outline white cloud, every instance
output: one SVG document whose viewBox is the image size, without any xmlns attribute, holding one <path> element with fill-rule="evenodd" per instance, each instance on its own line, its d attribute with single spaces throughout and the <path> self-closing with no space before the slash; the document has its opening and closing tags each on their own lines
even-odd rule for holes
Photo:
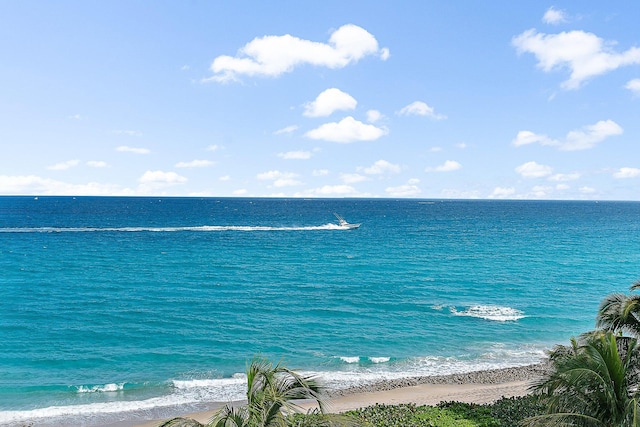
<svg viewBox="0 0 640 427">
<path fill-rule="evenodd" d="M 288 160 L 306 160 L 311 158 L 312 154 L 311 152 L 307 151 L 290 151 L 288 152 L 280 153 L 279 152 L 278 157 Z"/>
<path fill-rule="evenodd" d="M 140 177 L 138 181 L 143 184 L 155 184 L 170 185 L 184 183 L 188 179 L 174 172 L 166 172 L 158 170 L 156 171 L 147 171 Z"/>
<path fill-rule="evenodd" d="M 542 145 L 558 145 L 559 143 L 545 135 L 539 134 L 527 130 L 519 131 L 516 137 L 511 143 L 516 146 L 521 146 L 530 144 L 535 143 L 539 143 Z"/>
<path fill-rule="evenodd" d="M 287 34 L 280 36 L 265 36 L 254 39 L 241 48 L 235 57 L 224 55 L 219 56 L 214 59 L 210 68 L 214 74 L 209 80 L 220 82 L 236 81 L 240 75 L 255 76 L 277 77 L 284 73 L 290 72 L 298 66 L 306 64 L 327 67 L 332 69 L 341 68 L 358 61 L 366 56 L 378 54 L 382 60 L 386 60 L 389 55 L 387 49 L 380 49 L 374 36 L 362 28 L 352 24 L 347 24 L 334 31 L 331 35 L 328 43 L 323 43 L 306 40 Z"/>
<path fill-rule="evenodd" d="M 635 95 L 636 95 L 640 96 L 640 78 L 636 78 L 638 79 L 633 79 L 627 82 L 625 86 L 625 88 L 629 90 Z"/>
<path fill-rule="evenodd" d="M 450 172 L 458 170 L 462 168 L 462 166 L 459 162 L 451 160 L 446 160 L 444 164 L 434 167 L 428 167 L 424 170 L 427 172 Z"/>
<path fill-rule="evenodd" d="M 75 120 L 80 120 L 84 118 L 79 114 L 73 114 L 75 115 L 71 115 L 67 117 L 67 118 Z"/>
<path fill-rule="evenodd" d="M 223 175 L 225 176 L 220 176 L 218 179 L 218 180 L 224 182 L 232 180 L 230 179 L 232 178 L 228 175 Z"/>
<path fill-rule="evenodd" d="M 174 166 L 177 168 L 195 168 L 206 167 L 210 166 L 214 164 L 214 162 L 209 160 L 192 160 L 194 161 L 186 162 L 179 162 Z"/>
<path fill-rule="evenodd" d="M 300 127 L 296 125 L 291 125 L 284 128 L 278 130 L 274 132 L 274 135 L 288 134 L 292 133 Z"/>
<path fill-rule="evenodd" d="M 290 178 L 283 178 L 281 179 L 276 179 L 273 184 L 276 187 L 284 187 L 301 185 L 304 183 L 303 182 Z"/>
<path fill-rule="evenodd" d="M 152 151 L 146 148 L 140 148 L 125 146 L 120 146 L 116 148 L 116 151 L 121 152 L 128 152 L 138 154 L 148 154 Z"/>
<path fill-rule="evenodd" d="M 519 166 L 515 168 L 515 171 L 520 174 L 524 178 L 540 178 L 548 176 L 552 174 L 553 170 L 550 166 L 544 165 L 539 164 L 534 161 L 530 161 Z"/>
<path fill-rule="evenodd" d="M 455 147 L 461 149 L 465 149 L 469 146 L 465 143 L 458 143 L 454 145 L 457 146 Z"/>
<path fill-rule="evenodd" d="M 439 152 L 443 151 L 443 148 L 438 146 L 437 146 L 430 148 L 429 152 Z"/>
<path fill-rule="evenodd" d="M 514 195 L 516 190 L 512 187 L 495 187 L 491 194 L 487 197 L 493 199 L 501 199 L 508 198 Z"/>
<path fill-rule="evenodd" d="M 553 175 L 548 178 L 551 181 L 563 182 L 576 180 L 580 178 L 582 174 L 575 172 L 574 173 L 566 174 L 557 174 Z"/>
<path fill-rule="evenodd" d="M 323 140 L 341 143 L 349 143 L 357 141 L 372 141 L 378 139 L 387 133 L 387 129 L 379 128 L 369 124 L 365 124 L 349 116 L 338 122 L 333 122 L 324 124 L 317 128 L 307 132 L 304 136 L 316 140 Z"/>
<path fill-rule="evenodd" d="M 397 173 L 401 172 L 401 166 L 396 164 L 391 163 L 385 160 L 379 160 L 369 167 L 361 169 L 367 174 L 372 174 L 370 175 L 389 173 Z"/>
<path fill-rule="evenodd" d="M 214 144 L 215 145 L 209 145 L 206 149 L 207 151 L 211 151 L 214 152 L 219 150 L 223 148 L 222 147 Z"/>
<path fill-rule="evenodd" d="M 480 192 L 477 190 L 469 190 L 447 189 L 441 189 L 440 193 L 442 197 L 450 199 L 480 199 Z"/>
<path fill-rule="evenodd" d="M 235 190 L 231 193 L 235 196 L 243 196 L 249 193 L 248 192 L 246 189 L 238 189 L 236 190 Z"/>
<path fill-rule="evenodd" d="M 583 194 L 592 194 L 596 192 L 597 190 L 594 188 L 586 186 L 582 186 L 584 187 L 579 188 L 579 192 Z"/>
<path fill-rule="evenodd" d="M 581 130 L 575 130 L 568 133 L 566 137 L 565 142 L 561 145 L 560 149 L 567 151 L 581 150 L 591 148 L 608 137 L 618 135 L 623 133 L 623 129 L 618 124 L 611 120 L 604 121 L 600 121 L 593 125 L 586 126 Z"/>
<path fill-rule="evenodd" d="M 433 108 L 421 101 L 416 101 L 402 108 L 398 113 L 400 115 L 411 115 L 424 116 L 432 118 L 436 120 L 442 120 L 447 118 L 447 116 L 440 114 L 436 114 Z"/>
<path fill-rule="evenodd" d="M 529 195 L 531 196 L 539 198 L 546 197 L 550 195 L 553 191 L 553 187 L 547 186 L 534 186 L 532 189 L 532 193 Z"/>
<path fill-rule="evenodd" d="M 57 163 L 48 167 L 47 168 L 47 169 L 57 171 L 67 170 L 78 165 L 81 162 L 78 160 L 71 160 L 63 162 Z"/>
<path fill-rule="evenodd" d="M 329 170 L 325 169 L 321 169 L 317 170 L 313 170 L 312 175 L 315 176 L 325 176 L 329 174 Z"/>
<path fill-rule="evenodd" d="M 113 130 L 112 132 L 115 134 L 125 135 L 130 136 L 134 136 L 139 137 L 143 135 L 142 132 L 135 130 Z"/>
<path fill-rule="evenodd" d="M 555 146 L 564 151 L 572 151 L 583 150 L 592 148 L 598 143 L 611 136 L 622 134 L 623 130 L 617 123 L 611 120 L 604 120 L 591 125 L 584 126 L 582 129 L 570 131 L 563 140 L 558 140 L 552 139 L 545 135 L 537 134 L 527 130 L 518 132 L 517 137 L 512 141 L 512 145 L 519 146 L 535 143 L 548 146 Z"/>
<path fill-rule="evenodd" d="M 294 173 L 284 172 L 279 171 L 275 170 L 272 170 L 267 172 L 261 173 L 256 176 L 257 179 L 263 181 L 273 181 L 273 185 L 276 187 L 282 187 L 299 185 L 303 184 L 303 183 L 295 179 L 298 175 Z"/>
<path fill-rule="evenodd" d="M 351 186 L 347 185 L 326 185 L 321 187 L 314 189 L 307 190 L 296 194 L 295 197 L 341 197 L 354 196 L 358 195 L 357 190 Z"/>
<path fill-rule="evenodd" d="M 375 110 L 368 110 L 366 114 L 367 116 L 367 121 L 370 123 L 375 123 L 381 119 L 383 118 L 383 116 L 379 111 Z"/>
<path fill-rule="evenodd" d="M 352 110 L 356 108 L 358 102 L 352 96 L 336 88 L 329 88 L 318 95 L 314 101 L 306 104 L 303 115 L 309 117 L 325 117 L 331 115 L 333 112 L 341 110 Z"/>
<path fill-rule="evenodd" d="M 635 178 L 640 177 L 640 168 L 624 167 L 623 167 L 613 174 L 614 177 L 619 179 L 630 178 Z"/>
<path fill-rule="evenodd" d="M 108 166 L 108 165 L 106 162 L 102 161 L 88 161 L 86 162 L 87 166 L 88 166 L 96 168 L 104 168 Z"/>
<path fill-rule="evenodd" d="M 357 174 L 341 174 L 340 177 L 342 181 L 346 184 L 353 184 L 365 181 L 369 180 L 367 179 L 370 179 L 363 175 Z"/>
<path fill-rule="evenodd" d="M 535 55 L 538 61 L 537 66 L 545 72 L 568 68 L 571 72 L 569 78 L 560 85 L 566 89 L 577 89 L 587 80 L 593 77 L 604 74 L 626 65 L 640 64 L 640 48 L 634 47 L 620 53 L 611 49 L 615 42 L 607 42 L 592 33 L 581 31 L 562 32 L 558 34 L 551 34 L 537 33 L 535 29 L 530 29 L 512 39 L 512 43 L 519 53 L 531 53 Z"/>
<path fill-rule="evenodd" d="M 385 191 L 389 197 L 414 197 L 418 196 L 421 192 L 420 188 L 416 185 L 420 180 L 412 179 L 406 184 L 394 187 L 386 187 Z"/>
<path fill-rule="evenodd" d="M 564 191 L 570 189 L 570 186 L 566 184 L 557 184 L 555 188 L 557 189 L 555 190 Z"/>
<path fill-rule="evenodd" d="M 134 195 L 133 191 L 128 189 L 124 189 L 117 186 L 92 182 L 85 184 L 71 184 L 47 178 L 31 175 L 16 176 L 0 175 L 0 194 L 13 195 L 23 195 L 27 194 L 40 195 L 98 195 L 109 196 L 118 195 L 127 196 Z"/>
<path fill-rule="evenodd" d="M 292 173 L 284 173 L 280 171 L 275 170 L 271 170 L 271 171 L 260 173 L 255 177 L 259 180 L 274 180 L 279 178 L 288 177 L 292 177 L 296 175 Z"/>
<path fill-rule="evenodd" d="M 545 13 L 542 19 L 543 22 L 545 23 L 554 25 L 567 22 L 567 18 L 565 12 L 557 9 L 552 6 Z"/>
</svg>

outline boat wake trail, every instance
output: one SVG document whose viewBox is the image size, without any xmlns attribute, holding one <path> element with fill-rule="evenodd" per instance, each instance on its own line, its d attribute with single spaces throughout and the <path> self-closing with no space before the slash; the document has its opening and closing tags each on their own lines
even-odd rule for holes
<svg viewBox="0 0 640 427">
<path fill-rule="evenodd" d="M 328 224 L 317 226 L 300 226 L 284 227 L 262 226 L 192 226 L 170 227 L 48 227 L 0 228 L 0 233 L 73 233 L 96 232 L 156 232 L 160 233 L 173 232 L 213 232 L 236 231 L 250 232 L 255 231 L 306 231 L 329 230 L 346 230 L 350 228 L 344 226 L 328 223 Z"/>
</svg>

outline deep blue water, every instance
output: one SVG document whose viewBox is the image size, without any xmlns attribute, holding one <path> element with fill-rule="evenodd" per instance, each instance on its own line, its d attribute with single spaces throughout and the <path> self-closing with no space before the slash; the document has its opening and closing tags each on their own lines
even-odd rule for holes
<svg viewBox="0 0 640 427">
<path fill-rule="evenodd" d="M 457 372 L 538 362 L 547 349 L 593 327 L 596 308 L 606 293 L 621 291 L 640 278 L 640 203 L 626 202 L 378 200 L 346 200 L 171 198 L 0 197 L 0 425 L 99 425 L 126 419 L 170 415 L 177 405 L 198 410 L 211 403 L 242 398 L 245 364 L 256 354 L 284 361 L 290 368 L 319 373 L 329 386 L 340 387 L 386 378 Z M 337 227 L 333 211 L 363 225 L 357 230 L 344 230 Z"/>
</svg>

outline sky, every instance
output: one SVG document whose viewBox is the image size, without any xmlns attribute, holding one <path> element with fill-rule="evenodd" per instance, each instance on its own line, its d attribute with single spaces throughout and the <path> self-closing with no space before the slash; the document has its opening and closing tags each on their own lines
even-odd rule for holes
<svg viewBox="0 0 640 427">
<path fill-rule="evenodd" d="M 45 195 L 352 198 L 640 200 L 640 3 L 635 0 L 604 1 L 429 1 L 172 1 L 152 0 L 69 1 L 0 0 L 0 195 Z"/>
</svg>

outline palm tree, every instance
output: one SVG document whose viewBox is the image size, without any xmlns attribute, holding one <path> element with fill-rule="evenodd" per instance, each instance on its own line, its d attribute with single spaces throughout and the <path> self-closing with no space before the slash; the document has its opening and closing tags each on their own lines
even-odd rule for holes
<svg viewBox="0 0 640 427">
<path fill-rule="evenodd" d="M 253 359 L 247 370 L 247 405 L 239 407 L 225 406 L 213 417 L 208 426 L 213 427 L 275 427 L 286 426 L 285 413 L 296 413 L 304 412 L 302 408 L 292 402 L 299 399 L 311 399 L 316 402 L 321 413 L 324 412 L 325 403 L 321 394 L 322 388 L 313 377 L 301 375 L 278 364 L 274 366 L 270 361 L 259 357 Z"/>
<path fill-rule="evenodd" d="M 640 337 L 640 294 L 635 294 L 627 295 L 620 293 L 615 293 L 607 296 L 600 305 L 596 322 L 596 327 L 618 333 L 627 332 L 636 337 Z M 631 291 L 635 291 L 640 290 L 640 281 L 636 281 L 630 288 Z"/>
<path fill-rule="evenodd" d="M 533 386 L 533 390 L 547 406 L 547 414 L 529 418 L 523 424 L 529 426 L 640 427 L 640 396 L 638 389 L 640 382 L 640 350 L 635 339 L 619 337 L 609 331 L 596 331 L 584 335 L 578 340 L 573 338 L 570 346 L 558 346 L 550 354 L 550 371 Z"/>
</svg>

